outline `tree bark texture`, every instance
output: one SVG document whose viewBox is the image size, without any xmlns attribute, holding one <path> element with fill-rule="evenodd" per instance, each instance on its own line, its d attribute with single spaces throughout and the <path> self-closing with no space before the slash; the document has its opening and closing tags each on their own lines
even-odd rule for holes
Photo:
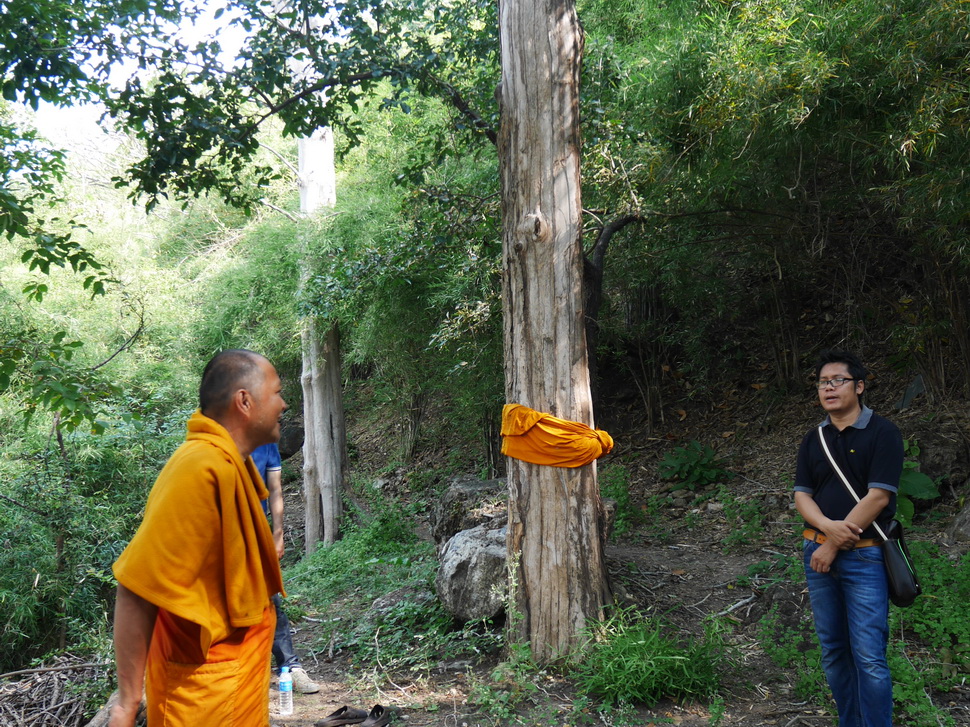
<svg viewBox="0 0 970 727">
<path fill-rule="evenodd" d="M 303 340 L 303 371 L 301 380 L 304 399 L 304 490 L 306 503 L 305 520 L 305 544 L 307 553 L 312 552 L 318 542 L 332 544 L 338 538 L 346 469 L 346 440 L 341 383 L 341 359 L 337 326 L 323 327 L 317 318 L 309 317 L 304 321 Z"/>
<path fill-rule="evenodd" d="M 306 552 L 311 552 L 319 541 L 331 544 L 337 540 L 342 512 L 342 499 L 346 478 L 346 427 L 342 402 L 340 337 L 336 325 L 325 324 L 310 315 L 305 319 L 301 339 L 303 363 L 301 380 L 304 406 L 304 450 L 305 540 Z M 331 129 L 320 129 L 314 135 L 299 141 L 299 163 L 301 212 L 311 215 L 336 203 L 333 135 Z M 312 261 L 307 251 L 303 265 L 304 278 L 309 275 Z"/>
<path fill-rule="evenodd" d="M 504 0 L 500 5 L 500 33 L 502 57 L 501 114 L 499 145 L 503 214 L 503 287 L 506 399 L 566 419 L 593 424 L 583 311 L 583 270 L 581 241 L 580 145 L 578 109 L 582 35 L 572 0 Z M 575 469 L 540 466 L 509 459 L 510 516 L 507 542 L 514 580 L 511 638 L 530 642 L 534 658 L 544 662 L 574 654 L 584 625 L 601 616 L 607 589 L 599 520 L 600 501 L 594 464 Z"/>
</svg>

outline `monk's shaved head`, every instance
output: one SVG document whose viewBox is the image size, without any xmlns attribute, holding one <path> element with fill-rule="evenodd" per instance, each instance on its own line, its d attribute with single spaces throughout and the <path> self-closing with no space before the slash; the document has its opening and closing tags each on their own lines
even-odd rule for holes
<svg viewBox="0 0 970 727">
<path fill-rule="evenodd" d="M 199 392 L 199 403 L 202 413 L 207 416 L 218 415 L 224 412 L 231 401 L 233 394 L 240 389 L 254 390 L 260 386 L 264 377 L 260 363 L 266 359 L 258 353 L 244 349 L 229 349 L 219 353 L 210 360 L 203 372 Z"/>
</svg>

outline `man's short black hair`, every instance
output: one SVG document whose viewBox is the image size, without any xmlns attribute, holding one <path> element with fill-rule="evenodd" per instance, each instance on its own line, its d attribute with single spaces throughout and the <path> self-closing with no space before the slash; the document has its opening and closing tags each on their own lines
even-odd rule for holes
<svg viewBox="0 0 970 727">
<path fill-rule="evenodd" d="M 251 388 L 257 385 L 261 373 L 259 362 L 263 357 L 255 352 L 244 349 L 228 349 L 217 354 L 209 361 L 203 372 L 199 392 L 199 405 L 203 414 L 220 414 L 226 409 L 234 392 L 241 388 Z"/>
<path fill-rule="evenodd" d="M 840 363 L 845 364 L 851 377 L 857 381 L 865 381 L 868 374 L 868 370 L 863 365 L 857 356 L 847 351 L 833 348 L 824 350 L 820 353 L 815 372 L 816 381 L 821 373 L 822 368 L 828 364 L 835 363 Z"/>
</svg>

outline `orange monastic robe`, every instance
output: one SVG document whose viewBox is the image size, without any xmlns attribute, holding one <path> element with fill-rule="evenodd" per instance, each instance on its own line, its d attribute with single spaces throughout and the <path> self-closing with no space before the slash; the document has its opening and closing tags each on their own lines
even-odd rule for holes
<svg viewBox="0 0 970 727">
<path fill-rule="evenodd" d="M 582 423 L 561 419 L 518 404 L 506 404 L 503 409 L 501 434 L 503 438 L 501 454 L 535 464 L 573 468 L 585 465 L 610 452 L 614 443 L 609 434 L 603 430 L 594 429 Z"/>
<path fill-rule="evenodd" d="M 269 598 L 283 588 L 273 537 L 259 501 L 269 495 L 250 458 L 243 459 L 227 431 L 220 424 L 197 411 L 189 420 L 187 438 L 163 468 L 149 496 L 142 524 L 113 568 L 117 580 L 134 593 L 159 607 L 147 667 L 148 722 L 151 727 L 184 727 L 204 725 L 232 725 L 236 727 L 264 727 L 268 726 L 269 661 L 276 615 Z"/>
</svg>

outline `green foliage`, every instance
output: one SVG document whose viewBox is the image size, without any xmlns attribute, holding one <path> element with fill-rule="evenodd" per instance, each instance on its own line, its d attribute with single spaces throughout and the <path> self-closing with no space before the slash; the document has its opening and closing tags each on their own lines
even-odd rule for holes
<svg viewBox="0 0 970 727">
<path fill-rule="evenodd" d="M 15 668 L 61 644 L 87 645 L 107 628 L 106 606 L 115 585 L 109 569 L 130 536 L 162 457 L 174 446 L 171 438 L 121 421 L 97 438 L 81 432 L 66 436 L 63 453 L 31 449 L 31 441 L 8 441 L 4 451 L 6 478 L 0 491 L 5 503 L 0 512 L 0 610 L 0 668 Z"/>
<path fill-rule="evenodd" d="M 968 94 L 961 75 L 966 66 L 968 8 L 951 0 L 861 1 L 838 5 L 810 0 L 798 2 L 666 3 L 661 7 L 585 0 L 578 5 L 588 35 L 584 65 L 584 207 L 596 211 L 593 229 L 628 212 L 639 219 L 612 242 L 605 269 L 610 291 L 600 317 L 600 344 L 625 360 L 630 353 L 648 394 L 664 379 L 665 366 L 681 372 L 685 397 L 706 394 L 705 380 L 750 364 L 751 340 L 764 340 L 776 353 L 771 376 L 789 387 L 800 379 L 800 365 L 789 353 L 815 346 L 820 338 L 851 336 L 865 341 L 877 321 L 898 323 L 894 338 L 908 368 L 920 370 L 937 391 L 970 381 L 970 366 L 939 376 L 950 350 L 967 361 L 965 288 L 967 236 L 965 220 Z M 861 251 L 840 279 L 832 280 L 824 262 L 828 249 L 851 246 Z M 802 318 L 807 309 L 826 312 L 822 322 Z M 868 290 L 864 301 L 852 294 L 860 288 Z"/>
<path fill-rule="evenodd" d="M 287 609 L 326 611 L 333 617 L 334 633 L 324 635 L 325 640 L 333 639 L 341 648 L 352 649 L 355 662 L 363 668 L 379 664 L 386 670 L 426 672 L 443 660 L 494 652 L 501 644 L 501 634 L 486 623 L 470 623 L 458 627 L 433 594 L 433 581 L 437 567 L 432 546 L 416 541 L 412 518 L 404 509 L 386 504 L 380 514 L 365 525 L 348 524 L 342 539 L 332 545 L 319 548 L 286 571 Z M 409 595 L 388 608 L 372 611 L 365 619 L 360 608 L 370 606 L 378 597 L 403 588 L 409 589 Z"/>
<path fill-rule="evenodd" d="M 364 145 L 347 153 L 350 170 L 332 215 L 321 221 L 319 228 L 307 234 L 307 246 L 319 262 L 306 286 L 301 311 L 340 325 L 345 361 L 369 373 L 368 389 L 377 403 L 397 408 L 399 443 L 392 456 L 407 462 L 411 458 L 429 407 L 449 407 L 453 417 L 473 424 L 462 431 L 486 438 L 501 407 L 501 309 L 498 293 L 499 238 L 496 223 L 498 201 L 490 196 L 495 183 L 495 158 L 469 150 L 470 156 L 424 172 L 424 187 L 414 190 L 398 180 L 409 165 L 424 152 L 414 139 L 447 123 L 440 102 L 416 102 L 409 115 L 386 114 L 369 107 L 361 111 L 372 119 Z"/>
<path fill-rule="evenodd" d="M 896 516 L 904 526 L 911 524 L 915 508 L 912 499 L 933 499 L 940 496 L 939 490 L 931 478 L 918 471 L 920 450 L 915 440 L 903 439 L 905 458 L 897 495 L 897 507 Z"/>
<path fill-rule="evenodd" d="M 821 655 L 810 619 L 810 613 L 801 614 L 799 618 L 788 613 L 784 619 L 776 603 L 758 623 L 759 641 L 768 656 L 781 672 L 793 678 L 795 695 L 801 699 L 810 700 L 817 704 L 828 704 L 830 695 L 821 666 Z M 792 623 L 794 618 L 799 619 Z"/>
<path fill-rule="evenodd" d="M 921 727 L 952 723 L 951 719 L 933 704 L 929 694 L 946 691 L 963 680 L 963 675 L 970 666 L 970 628 L 965 617 L 965 605 L 970 595 L 970 556 L 965 555 L 957 560 L 949 559 L 936 545 L 912 541 L 910 548 L 924 587 L 924 594 L 910 608 L 890 608 L 890 642 L 887 656 L 893 678 L 895 710 L 902 716 L 899 721 Z M 828 704 L 830 695 L 820 664 L 820 652 L 811 624 L 811 616 L 808 610 L 793 624 L 791 613 L 784 618 L 776 604 L 759 623 L 759 640 L 766 653 L 785 675 L 794 675 L 796 696 L 820 704 Z M 802 578 L 794 558 L 787 572 L 789 579 Z"/>
<path fill-rule="evenodd" d="M 582 660 L 575 668 L 575 675 L 582 691 L 614 703 L 624 702 L 653 704 L 662 698 L 691 699 L 714 696 L 719 686 L 719 671 L 728 666 L 728 654 L 722 626 L 713 620 L 706 623 L 703 638 L 679 640 L 671 635 L 670 626 L 658 619 L 646 618 L 628 610 L 618 610 L 614 615 L 590 627 L 586 634 L 588 641 Z"/>
<path fill-rule="evenodd" d="M 598 480 L 602 496 L 615 500 L 616 506 L 612 535 L 617 538 L 625 535 L 642 520 L 640 513 L 632 503 L 629 489 L 630 485 L 628 469 L 621 464 L 611 463 L 602 468 L 598 473 Z"/>
<path fill-rule="evenodd" d="M 893 676 L 893 699 L 897 721 L 914 727 L 954 727 L 955 723 L 952 717 L 934 705 L 930 697 L 932 686 L 932 679 L 919 668 L 923 665 L 915 663 L 907 654 L 908 646 L 903 640 L 890 641 L 887 656 L 890 670 Z"/>
<path fill-rule="evenodd" d="M 908 543 L 925 594 L 907 609 L 892 609 L 892 625 L 918 638 L 917 644 L 910 643 L 907 652 L 916 664 L 919 672 L 924 674 L 933 688 L 943 690 L 959 682 L 970 667 L 970 624 L 966 618 L 966 604 L 970 598 L 970 555 L 965 554 L 956 559 L 949 558 L 934 544 L 916 541 Z"/>
<path fill-rule="evenodd" d="M 738 578 L 738 585 L 744 587 L 756 587 L 763 589 L 784 583 L 790 583 L 803 577 L 803 567 L 799 557 L 776 554 L 771 559 L 756 562 L 749 565 L 746 574 Z"/>
<path fill-rule="evenodd" d="M 726 488 L 722 486 L 719 490 L 718 498 L 724 505 L 724 516 L 730 527 L 728 533 L 722 541 L 727 547 L 746 545 L 756 541 L 763 529 L 762 524 L 763 519 L 760 502 L 752 498 L 738 498 Z"/>
<path fill-rule="evenodd" d="M 724 462 L 709 445 L 703 445 L 695 439 L 687 444 L 676 448 L 666 453 L 658 468 L 660 475 L 666 479 L 674 480 L 685 485 L 688 489 L 693 490 L 711 485 L 732 477 L 733 473 L 726 469 Z"/>
<path fill-rule="evenodd" d="M 378 665 L 392 673 L 405 671 L 427 673 L 445 660 L 496 652 L 501 646 L 502 634 L 487 623 L 470 623 L 458 628 L 452 617 L 430 590 L 413 599 L 400 601 L 374 619 L 360 622 L 343 646 L 353 650 L 355 663 L 362 665 Z"/>
<path fill-rule="evenodd" d="M 426 545 L 418 545 L 410 521 L 399 508 L 386 506 L 377 517 L 364 526 L 347 522 L 343 538 L 330 546 L 320 547 L 286 572 L 288 591 L 295 601 L 312 604 L 316 608 L 323 609 L 343 593 L 360 589 L 370 598 L 382 595 L 393 587 L 397 587 L 414 579 L 425 580 L 430 572 L 432 548 Z"/>
<path fill-rule="evenodd" d="M 217 351 L 228 348 L 248 348 L 264 354 L 273 362 L 283 381 L 285 395 L 291 406 L 300 400 L 299 382 L 302 364 L 299 333 L 300 328 L 295 301 L 300 278 L 299 251 L 300 226 L 285 219 L 276 218 L 258 222 L 239 231 L 239 241 L 219 264 L 209 264 L 209 282 L 200 292 L 200 304 L 211 313 L 196 320 L 194 338 L 200 360 L 206 360 Z"/>
<path fill-rule="evenodd" d="M 147 194 L 149 207 L 169 192 L 185 199 L 212 190 L 232 205 L 251 208 L 258 199 L 258 190 L 279 175 L 272 164 L 252 164 L 260 149 L 257 133 L 269 117 L 277 117 L 284 136 L 309 136 L 320 127 L 332 127 L 356 145 L 364 129 L 359 109 L 376 96 L 383 108 L 409 114 L 422 96 L 445 99 L 454 115 L 452 129 L 469 140 L 494 139 L 495 101 L 492 94 L 497 76 L 497 25 L 494 5 L 478 0 L 466 0 L 447 6 L 416 6 L 408 1 L 365 1 L 344 6 L 296 5 L 273 9 L 275 23 L 262 22 L 265 9 L 242 2 L 230 6 L 223 17 L 248 32 L 237 63 L 221 64 L 219 38 L 206 38 L 197 51 L 169 39 L 169 52 L 146 51 L 156 72 L 151 84 L 131 77 L 123 91 L 105 101 L 146 145 L 146 158 L 128 168 L 126 176 L 134 180 L 133 194 Z M 238 177 L 247 170 L 252 183 L 241 188 Z M 296 33 L 291 30 L 311 23 L 315 33 Z M 205 55 L 206 63 L 193 63 L 195 52 Z M 305 66 L 294 73 L 294 58 Z"/>
<path fill-rule="evenodd" d="M 521 724 L 517 713 L 521 710 L 527 710 L 529 704 L 534 704 L 542 694 L 537 684 L 538 678 L 546 672 L 533 661 L 530 644 L 510 643 L 508 647 L 507 658 L 496 666 L 491 675 L 491 682 L 473 681 L 468 700 L 501 724 Z"/>
</svg>

